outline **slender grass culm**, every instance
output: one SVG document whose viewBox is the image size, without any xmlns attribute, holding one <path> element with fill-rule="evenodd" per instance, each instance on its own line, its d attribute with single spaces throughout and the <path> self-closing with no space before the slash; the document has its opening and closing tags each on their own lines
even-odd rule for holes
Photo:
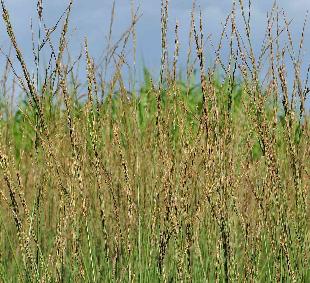
<svg viewBox="0 0 310 283">
<path fill-rule="evenodd" d="M 83 42 L 83 50 L 76 60 L 71 59 L 69 47 L 70 16 L 75 2 L 71 1 L 53 27 L 47 27 L 43 0 L 37 2 L 38 28 L 31 24 L 35 74 L 31 74 L 32 67 L 26 63 L 22 45 L 18 43 L 5 0 L 1 0 L 2 17 L 11 46 L 8 55 L 2 50 L 6 63 L 0 87 L 0 282 L 310 282 L 310 194 L 309 68 L 304 72 L 303 51 L 307 26 L 307 15 L 298 42 L 294 42 L 289 17 L 275 2 L 267 17 L 264 41 L 258 53 L 254 46 L 251 22 L 252 1 L 233 1 L 217 44 L 206 33 L 207 23 L 199 6 L 193 1 L 187 44 L 185 78 L 179 68 L 182 46 L 180 35 L 181 20 L 171 23 L 169 0 L 161 0 L 161 55 L 158 81 L 145 67 L 143 84 L 136 81 L 139 37 L 137 31 L 141 13 L 135 1 L 130 1 L 131 23 L 117 41 L 112 35 L 117 5 L 113 0 L 106 53 L 97 62 L 92 56 L 87 39 Z M 85 90 L 80 87 L 83 77 L 75 67 L 81 63 L 85 68 Z M 131 81 L 123 70 L 128 65 L 126 56 L 132 56 Z M 211 48 L 215 62 L 208 64 L 207 47 Z M 20 89 L 22 93 L 20 101 L 15 93 Z M 170 25 L 175 26 L 170 34 Z"/>
</svg>

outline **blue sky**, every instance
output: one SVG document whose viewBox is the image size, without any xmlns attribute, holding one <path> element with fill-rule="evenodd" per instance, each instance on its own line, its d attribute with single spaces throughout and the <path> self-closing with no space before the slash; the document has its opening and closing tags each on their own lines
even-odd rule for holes
<svg viewBox="0 0 310 283">
<path fill-rule="evenodd" d="M 75 0 L 71 20 L 70 40 L 73 53 L 76 57 L 86 35 L 88 39 L 91 53 L 95 58 L 99 58 L 106 45 L 106 37 L 108 30 L 112 0 Z M 137 40 L 138 48 L 137 57 L 138 65 L 146 64 L 152 71 L 157 71 L 160 63 L 160 0 L 136 0 L 134 5 L 139 6 L 142 16 L 137 27 Z M 28 61 L 31 62 L 31 43 L 30 20 L 34 15 L 36 0 L 6 0 L 5 2 L 11 14 L 13 25 L 16 31 L 18 41 Z M 206 34 L 211 34 L 214 42 L 216 42 L 221 29 L 221 24 L 230 10 L 232 0 L 197 0 L 197 5 L 200 5 L 204 15 Z M 188 33 L 192 0 L 170 0 L 170 30 L 172 31 L 176 20 L 180 21 L 180 33 L 181 53 L 180 66 L 185 65 L 185 56 L 188 44 Z M 306 12 L 310 7 L 310 0 L 282 0 L 278 2 L 279 6 L 284 8 L 292 22 L 292 29 L 294 41 L 297 45 Z M 272 5 L 272 0 L 252 0 L 253 4 L 252 18 L 253 34 L 255 34 L 254 43 L 258 51 L 262 40 L 266 25 L 266 16 Z M 127 28 L 130 21 L 130 0 L 116 0 L 115 24 L 112 38 L 116 40 L 123 31 Z M 44 0 L 45 7 L 44 11 L 46 22 L 51 25 L 64 10 L 68 1 L 60 0 Z M 5 34 L 4 26 L 2 21 L 1 30 L 0 45 L 6 51 L 9 41 Z M 306 35 L 304 60 L 309 61 L 310 35 L 308 27 Z M 173 43 L 173 31 L 168 34 L 171 43 Z"/>
</svg>

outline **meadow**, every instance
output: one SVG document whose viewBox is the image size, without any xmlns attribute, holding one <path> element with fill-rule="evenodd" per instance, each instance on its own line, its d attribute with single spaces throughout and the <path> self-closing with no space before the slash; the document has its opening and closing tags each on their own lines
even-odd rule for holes
<svg viewBox="0 0 310 283">
<path fill-rule="evenodd" d="M 37 13 L 40 30 L 39 40 L 33 40 L 34 70 L 25 63 L 22 46 L 18 43 L 5 1 L 1 0 L 2 17 L 12 46 L 11 54 L 7 56 L 0 88 L 0 282 L 310 282 L 310 197 L 310 145 L 308 73 L 302 73 L 302 53 L 306 21 L 297 46 L 292 41 L 290 23 L 285 13 L 275 4 L 267 19 L 265 40 L 259 54 L 254 53 L 248 9 L 244 1 L 234 1 L 218 44 L 214 44 L 214 64 L 207 66 L 204 45 L 208 39 L 204 32 L 205 22 L 197 6 L 193 8 L 188 43 L 188 62 L 186 70 L 179 70 L 179 23 L 175 24 L 173 53 L 168 51 L 169 0 L 162 1 L 161 22 L 162 48 L 161 67 L 158 78 L 144 67 L 144 81 L 135 89 L 129 89 L 123 74 L 129 42 L 134 43 L 139 14 L 132 11 L 132 23 L 117 42 L 112 42 L 111 35 L 103 66 L 98 66 L 90 53 L 86 38 L 83 52 L 76 62 L 67 49 L 72 1 L 53 28 L 45 26 L 43 2 L 38 0 Z M 73 71 L 80 60 L 86 65 L 85 81 Z M 50 51 L 49 63 L 43 70 L 40 56 L 44 48 Z M 226 43 L 230 53 L 223 60 L 221 51 Z M 13 100 L 19 89 L 23 92 L 16 107 Z M 289 63 L 294 75 L 288 75 Z M 85 92 L 81 91 L 80 84 L 85 84 Z M 112 75 L 104 76 L 108 69 Z M 236 21 L 238 15 L 242 23 Z"/>
</svg>

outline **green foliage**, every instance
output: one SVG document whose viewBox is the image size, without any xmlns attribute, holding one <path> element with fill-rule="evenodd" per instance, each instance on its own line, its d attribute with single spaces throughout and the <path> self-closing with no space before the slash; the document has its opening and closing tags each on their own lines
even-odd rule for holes
<svg viewBox="0 0 310 283">
<path fill-rule="evenodd" d="M 127 91 L 122 73 L 127 61 L 127 46 L 131 39 L 136 46 L 136 23 L 139 16 L 133 13 L 131 26 L 114 45 L 111 41 L 114 16 L 114 4 L 111 19 L 111 29 L 103 67 L 96 65 L 91 57 L 86 39 L 84 46 L 88 81 L 82 87 L 87 93 L 79 96 L 80 85 L 73 71 L 81 58 L 74 62 L 66 55 L 69 17 L 73 1 L 53 28 L 47 30 L 44 24 L 43 1 L 36 2 L 40 29 L 38 42 L 42 46 L 33 46 L 36 70 L 41 70 L 42 48 L 47 47 L 52 50 L 45 74 L 31 74 L 17 43 L 5 1 L 1 1 L 4 22 L 22 74 L 17 80 L 26 89 L 28 99 L 20 102 L 14 114 L 9 113 L 7 100 L 0 102 L 0 281 L 7 282 L 310 282 L 309 194 L 310 146 L 309 116 L 301 108 L 295 112 L 294 105 L 300 105 L 298 94 L 290 95 L 284 63 L 286 57 L 291 57 L 295 72 L 293 84 L 301 96 L 300 61 L 296 59 L 292 42 L 282 45 L 283 12 L 276 4 L 268 17 L 268 26 L 261 56 L 256 60 L 251 42 L 250 16 L 242 1 L 236 1 L 224 27 L 219 49 L 223 47 L 227 38 L 230 52 L 228 66 L 224 67 L 220 49 L 216 51 L 216 62 L 225 76 L 214 75 L 215 66 L 206 70 L 204 52 L 203 19 L 198 23 L 193 9 L 186 81 L 177 76 L 179 44 L 176 25 L 173 64 L 171 69 L 166 36 L 168 32 L 168 1 L 162 1 L 161 31 L 162 35 L 161 82 L 156 82 L 147 68 L 143 68 L 144 80 L 139 90 Z M 235 15 L 243 14 L 246 38 L 242 38 L 241 28 L 236 26 Z M 260 80 L 263 61 L 270 63 L 264 87 Z M 61 25 L 58 47 L 54 38 Z M 43 87 L 38 81 L 41 75 L 45 75 Z M 108 83 L 109 68 L 114 70 Z M 198 55 L 192 66 L 192 54 Z"/>
</svg>

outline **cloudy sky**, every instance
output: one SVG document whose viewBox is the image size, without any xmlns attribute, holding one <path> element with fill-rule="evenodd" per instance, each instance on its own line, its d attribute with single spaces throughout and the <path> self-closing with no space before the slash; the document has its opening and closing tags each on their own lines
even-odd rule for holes
<svg viewBox="0 0 310 283">
<path fill-rule="evenodd" d="M 75 0 L 71 20 L 70 40 L 73 54 L 78 55 L 84 36 L 88 37 L 91 53 L 95 58 L 99 58 L 105 48 L 112 5 L 112 0 Z M 139 10 L 142 15 L 137 27 L 137 40 L 138 48 L 137 57 L 138 65 L 146 64 L 152 70 L 157 70 L 160 62 L 160 0 L 135 0 L 135 5 L 140 7 Z M 30 20 L 34 15 L 37 0 L 4 0 L 9 10 L 19 43 L 28 61 L 31 61 L 31 43 Z M 221 25 L 231 8 L 232 0 L 196 0 L 197 4 L 203 9 L 206 33 L 212 35 L 212 39 L 216 42 L 221 29 Z M 171 32 L 177 19 L 180 23 L 180 31 L 181 53 L 181 65 L 185 63 L 185 57 L 188 39 L 191 5 L 192 0 L 170 0 L 170 15 L 169 22 Z M 297 45 L 306 12 L 310 7 L 310 0 L 278 0 L 279 6 L 284 8 L 288 15 L 293 21 L 291 26 L 294 40 Z M 272 5 L 272 0 L 252 0 L 253 4 L 252 17 L 252 25 L 255 36 L 254 41 L 255 45 L 258 49 L 262 41 L 266 25 L 266 16 Z M 130 0 L 116 0 L 115 21 L 113 33 L 113 40 L 117 40 L 120 34 L 127 28 L 130 21 Z M 44 0 L 45 9 L 44 13 L 47 24 L 52 25 L 64 10 L 68 1 L 62 0 Z M 5 35 L 3 22 L 0 29 L 1 34 L 0 45 L 6 51 L 10 40 Z M 309 62 L 310 36 L 309 27 L 306 29 L 305 60 Z M 173 43 L 173 31 L 168 34 L 171 43 Z"/>
</svg>

